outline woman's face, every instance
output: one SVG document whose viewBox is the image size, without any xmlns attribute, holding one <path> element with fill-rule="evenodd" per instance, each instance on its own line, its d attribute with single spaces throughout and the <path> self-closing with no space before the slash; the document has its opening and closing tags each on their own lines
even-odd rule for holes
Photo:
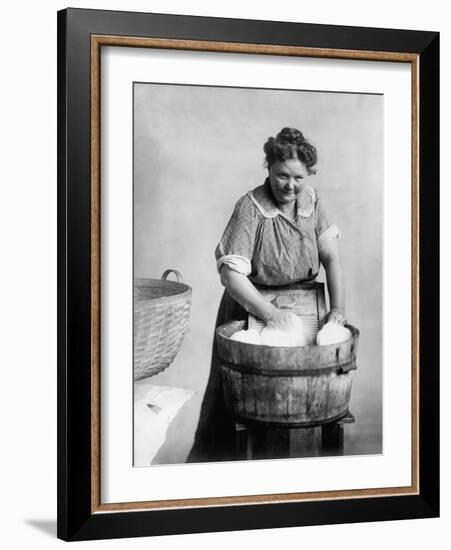
<svg viewBox="0 0 451 550">
<path fill-rule="evenodd" d="M 303 162 L 297 159 L 288 159 L 284 161 L 278 161 L 271 165 L 269 169 L 269 180 L 274 198 L 278 204 L 285 205 L 295 201 L 302 187 L 303 181 L 309 174 L 306 166 Z"/>
</svg>

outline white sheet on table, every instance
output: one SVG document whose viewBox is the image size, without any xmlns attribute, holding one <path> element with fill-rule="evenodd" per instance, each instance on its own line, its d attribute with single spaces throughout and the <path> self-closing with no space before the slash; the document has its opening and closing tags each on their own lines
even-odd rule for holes
<svg viewBox="0 0 451 550">
<path fill-rule="evenodd" d="M 140 381 L 134 383 L 134 466 L 147 466 L 151 464 L 157 453 L 164 443 L 169 425 L 185 402 L 193 396 L 195 392 L 169 386 L 158 386 L 145 381 Z"/>
</svg>

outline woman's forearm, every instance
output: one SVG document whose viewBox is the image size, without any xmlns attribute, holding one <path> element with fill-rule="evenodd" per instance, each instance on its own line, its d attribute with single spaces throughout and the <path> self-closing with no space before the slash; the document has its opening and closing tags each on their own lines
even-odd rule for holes
<svg viewBox="0 0 451 550">
<path fill-rule="evenodd" d="M 344 314 L 345 306 L 345 289 L 343 272 L 339 258 L 336 257 L 329 260 L 325 266 L 327 283 L 330 305 L 330 309 L 336 309 L 342 311 Z"/>
<path fill-rule="evenodd" d="M 274 305 L 264 298 L 251 282 L 245 275 L 232 270 L 224 264 L 221 269 L 221 281 L 233 299 L 241 305 L 247 312 L 252 314 L 267 323 L 274 315 L 276 309 Z"/>
</svg>

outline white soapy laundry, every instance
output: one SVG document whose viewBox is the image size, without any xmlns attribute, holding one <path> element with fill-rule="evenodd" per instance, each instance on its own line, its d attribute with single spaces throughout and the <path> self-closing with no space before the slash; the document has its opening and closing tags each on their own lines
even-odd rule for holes
<svg viewBox="0 0 451 550">
<path fill-rule="evenodd" d="M 286 331 L 269 327 L 265 327 L 262 331 L 261 336 L 261 344 L 268 346 L 291 346 L 295 345 L 291 333 Z"/>
<path fill-rule="evenodd" d="M 318 333 L 316 339 L 316 343 L 321 346 L 326 345 L 335 344 L 343 342 L 351 338 L 352 334 L 349 329 L 337 323 L 333 322 L 327 322 Z"/>
<path fill-rule="evenodd" d="M 247 330 L 241 330 L 231 335 L 230 339 L 241 342 L 253 344 L 260 345 L 261 343 L 260 335 L 258 331 L 254 329 L 249 329 Z"/>
<path fill-rule="evenodd" d="M 304 324 L 301 318 L 294 314 L 291 317 L 291 324 L 284 329 L 265 326 L 261 332 L 253 328 L 246 330 L 241 330 L 230 336 L 231 340 L 259 345 L 286 347 L 291 346 L 304 346 L 308 344 Z"/>
<path fill-rule="evenodd" d="M 293 314 L 291 326 L 284 329 L 266 326 L 262 331 L 260 335 L 262 345 L 287 347 L 292 346 L 304 346 L 308 344 L 304 324 L 301 318 Z"/>
</svg>

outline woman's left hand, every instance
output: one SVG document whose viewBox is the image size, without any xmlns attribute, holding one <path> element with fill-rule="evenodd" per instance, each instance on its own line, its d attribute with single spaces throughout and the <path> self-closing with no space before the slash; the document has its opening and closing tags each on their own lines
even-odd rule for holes
<svg viewBox="0 0 451 550">
<path fill-rule="evenodd" d="M 346 319 L 344 310 L 339 308 L 332 308 L 329 312 L 326 318 L 326 322 L 332 322 L 336 323 L 340 325 L 345 325 L 346 323 Z"/>
</svg>

